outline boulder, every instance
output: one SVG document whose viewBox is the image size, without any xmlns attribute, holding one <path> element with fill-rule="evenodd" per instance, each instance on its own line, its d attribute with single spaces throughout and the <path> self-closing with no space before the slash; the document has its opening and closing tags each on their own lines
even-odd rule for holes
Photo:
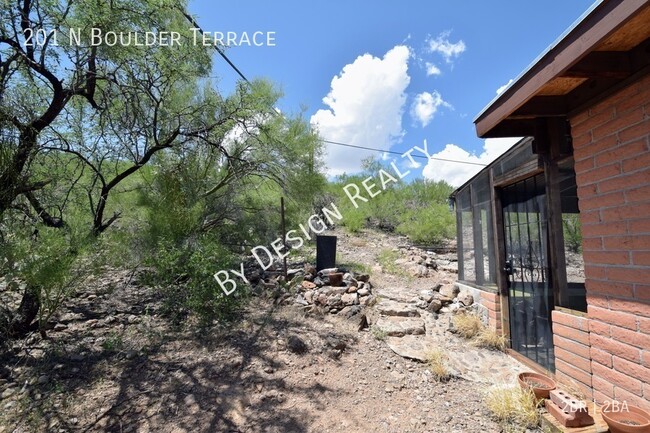
<svg viewBox="0 0 650 433">
<path fill-rule="evenodd" d="M 472 294 L 467 291 L 461 291 L 457 296 L 458 302 L 464 306 L 469 306 L 473 304 L 474 303 L 474 299 L 472 295 Z"/>
<path fill-rule="evenodd" d="M 421 290 L 419 294 L 420 299 L 421 299 L 425 302 L 429 303 L 430 302 L 434 299 L 434 292 L 431 290 Z"/>
<path fill-rule="evenodd" d="M 460 290 L 456 284 L 445 284 L 440 287 L 439 293 L 444 296 L 451 299 L 455 298 L 458 294 Z"/>
<path fill-rule="evenodd" d="M 438 313 L 442 307 L 443 305 L 441 301 L 437 299 L 432 299 L 429 303 L 426 308 L 427 311 L 434 313 Z"/>
<path fill-rule="evenodd" d="M 341 296 L 340 300 L 345 306 L 355 305 L 359 303 L 358 295 L 355 293 L 349 293 Z"/>
<path fill-rule="evenodd" d="M 366 283 L 368 282 L 370 277 L 369 276 L 368 274 L 361 274 L 357 276 L 356 279 L 358 281 Z"/>
</svg>

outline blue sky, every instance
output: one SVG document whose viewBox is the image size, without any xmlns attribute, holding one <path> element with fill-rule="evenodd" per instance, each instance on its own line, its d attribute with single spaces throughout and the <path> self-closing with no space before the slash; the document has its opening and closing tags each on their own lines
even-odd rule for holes
<svg viewBox="0 0 650 433">
<path fill-rule="evenodd" d="M 228 48 L 227 55 L 249 79 L 263 77 L 275 82 L 285 94 L 278 106 L 283 112 L 296 113 L 306 106 L 306 115 L 326 139 L 394 151 L 404 151 L 427 140 L 429 152 L 440 157 L 487 163 L 512 144 L 512 140 L 490 140 L 486 143 L 476 137 L 472 120 L 496 95 L 496 91 L 524 69 L 592 4 L 593 0 L 503 1 L 410 1 L 406 2 L 335 0 L 326 2 L 278 1 L 215 2 L 206 0 L 193 0 L 189 8 L 205 31 L 275 32 L 275 46 Z M 326 160 L 329 175 L 359 171 L 362 158 L 382 154 L 329 145 Z M 446 180 L 457 186 L 477 171 L 477 166 L 431 161 L 411 175 Z M 223 60 L 215 55 L 214 75 L 219 77 L 218 86 L 226 93 L 231 91 L 237 76 Z"/>
</svg>

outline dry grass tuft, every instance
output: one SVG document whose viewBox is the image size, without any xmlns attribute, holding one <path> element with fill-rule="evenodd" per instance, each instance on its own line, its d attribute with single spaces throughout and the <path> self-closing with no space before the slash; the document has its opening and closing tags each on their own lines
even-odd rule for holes
<svg viewBox="0 0 650 433">
<path fill-rule="evenodd" d="M 428 367 L 432 374 L 434 379 L 438 382 L 446 381 L 450 379 L 451 375 L 446 366 L 445 362 L 446 358 L 441 349 L 433 349 L 426 353 Z"/>
<path fill-rule="evenodd" d="M 495 386 L 489 390 L 485 398 L 485 403 L 495 419 L 500 423 L 506 432 L 524 431 L 528 428 L 535 428 L 540 423 L 540 415 L 537 409 L 537 401 L 532 390 L 523 390 L 518 386 Z"/>
<path fill-rule="evenodd" d="M 496 331 L 486 327 L 483 328 L 475 338 L 474 337 L 473 343 L 477 346 L 501 351 L 505 351 L 507 345 L 507 341 L 506 337 L 502 334 L 496 332 Z"/>
<path fill-rule="evenodd" d="M 460 313 L 453 316 L 452 321 L 454 327 L 460 336 L 469 339 L 476 337 L 481 331 L 484 327 L 480 319 L 477 315 L 473 314 L 464 313 Z"/>
</svg>

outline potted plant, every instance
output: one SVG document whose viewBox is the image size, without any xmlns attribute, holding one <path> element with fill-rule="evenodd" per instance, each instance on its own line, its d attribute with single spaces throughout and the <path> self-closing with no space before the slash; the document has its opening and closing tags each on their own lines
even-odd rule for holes
<svg viewBox="0 0 650 433">
<path fill-rule="evenodd" d="M 556 389 L 556 384 L 554 380 L 549 377 L 542 374 L 531 372 L 523 372 L 518 375 L 518 381 L 522 389 L 532 389 L 537 399 L 544 399 L 549 398 L 550 391 Z"/>
<path fill-rule="evenodd" d="M 629 405 L 624 401 L 621 403 L 617 401 L 612 401 L 604 404 L 601 409 L 602 416 L 609 428 L 611 433 L 641 433 L 650 432 L 650 414 L 642 409 L 633 405 Z"/>
</svg>

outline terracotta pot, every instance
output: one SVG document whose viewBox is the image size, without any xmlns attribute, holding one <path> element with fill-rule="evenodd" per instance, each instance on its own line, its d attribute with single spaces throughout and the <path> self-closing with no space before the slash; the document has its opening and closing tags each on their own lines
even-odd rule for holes
<svg viewBox="0 0 650 433">
<path fill-rule="evenodd" d="M 522 389 L 532 389 L 537 399 L 544 399 L 549 398 L 550 391 L 556 389 L 556 385 L 555 381 L 547 376 L 538 373 L 530 372 L 523 372 L 518 375 L 518 381 Z"/>
<path fill-rule="evenodd" d="M 335 287 L 341 286 L 343 281 L 343 273 L 330 273 L 328 277 L 329 277 L 329 285 Z"/>
<path fill-rule="evenodd" d="M 616 402 L 616 404 L 608 404 L 604 405 L 601 412 L 603 417 L 609 428 L 611 433 L 645 433 L 650 432 L 650 414 L 639 407 Z"/>
</svg>

